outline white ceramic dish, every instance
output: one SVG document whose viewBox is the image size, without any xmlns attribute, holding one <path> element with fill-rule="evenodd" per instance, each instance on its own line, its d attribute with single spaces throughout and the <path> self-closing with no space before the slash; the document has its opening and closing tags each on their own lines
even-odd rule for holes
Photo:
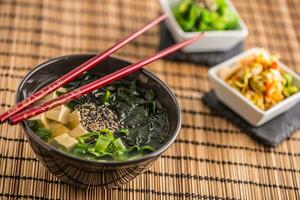
<svg viewBox="0 0 300 200">
<path fill-rule="evenodd" d="M 194 43 L 182 49 L 182 51 L 187 52 L 205 52 L 222 51 L 226 51 L 232 48 L 247 37 L 248 33 L 248 29 L 240 17 L 239 26 L 237 30 L 213 31 L 207 31 L 203 40 Z M 161 6 L 164 12 L 170 16 L 166 19 L 166 23 L 168 28 L 176 41 L 179 42 L 183 40 L 199 34 L 199 32 L 184 32 L 183 30 L 177 22 L 172 12 L 173 6 L 177 4 L 180 0 L 160 0 Z M 229 7 L 236 13 L 237 12 L 232 3 L 228 0 Z"/>
<path fill-rule="evenodd" d="M 292 107 L 299 102 L 300 98 L 300 92 L 297 93 L 287 98 L 265 111 L 262 110 L 257 107 L 239 92 L 226 83 L 218 74 L 221 68 L 229 68 L 234 66 L 238 62 L 242 59 L 248 56 L 266 50 L 259 48 L 253 48 L 236 56 L 228 60 L 213 67 L 209 71 L 209 77 L 211 80 L 212 84 L 217 96 L 222 102 L 247 121 L 254 126 L 259 126 L 263 124 L 277 116 L 283 113 Z M 285 65 L 279 61 L 279 67 L 285 71 L 293 76 L 293 84 L 300 88 L 300 76 L 293 71 Z"/>
</svg>

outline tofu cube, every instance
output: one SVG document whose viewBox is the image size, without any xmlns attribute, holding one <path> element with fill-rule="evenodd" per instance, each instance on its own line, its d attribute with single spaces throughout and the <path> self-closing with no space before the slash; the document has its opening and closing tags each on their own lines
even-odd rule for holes
<svg viewBox="0 0 300 200">
<path fill-rule="evenodd" d="M 49 125 L 49 129 L 53 130 L 52 131 L 52 135 L 55 137 L 64 133 L 66 133 L 70 132 L 70 128 L 69 130 L 67 127 L 60 123 L 55 121 L 52 121 Z"/>
<path fill-rule="evenodd" d="M 45 127 L 45 128 L 49 129 L 50 127 L 49 128 L 50 122 L 49 118 L 48 120 L 47 118 L 45 114 L 46 113 L 42 113 L 41 120 L 43 124 Z"/>
<path fill-rule="evenodd" d="M 46 118 L 45 113 L 42 113 L 42 114 L 35 116 L 29 119 L 32 120 L 41 120 L 41 121 L 45 128 L 49 128 L 50 121 L 48 121 L 50 120 Z"/>
<path fill-rule="evenodd" d="M 46 117 L 52 120 L 58 121 L 58 119 L 60 114 L 61 106 L 54 108 L 46 112 L 45 113 Z"/>
<path fill-rule="evenodd" d="M 52 136 L 55 137 L 60 135 L 64 133 L 66 133 L 70 131 L 68 128 L 61 124 L 59 124 L 56 128 L 52 129 Z"/>
<path fill-rule="evenodd" d="M 69 121 L 69 116 L 71 111 L 70 108 L 66 107 L 68 106 L 62 105 L 61 107 L 61 111 L 59 116 L 59 120 L 57 120 L 63 124 L 67 124 Z"/>
<path fill-rule="evenodd" d="M 61 123 L 54 121 L 52 121 L 49 125 L 49 129 L 53 130 L 57 128 L 61 125 L 63 125 Z"/>
<path fill-rule="evenodd" d="M 78 142 L 75 138 L 71 137 L 68 133 L 64 133 L 58 136 L 54 137 L 54 139 L 56 142 L 64 147 L 69 150 L 70 149 L 74 147 Z"/>
<path fill-rule="evenodd" d="M 75 128 L 71 130 L 69 134 L 71 134 L 69 135 L 75 138 L 85 135 L 88 131 L 84 129 L 81 125 L 82 124 L 78 124 Z"/>
<path fill-rule="evenodd" d="M 80 122 L 80 115 L 78 110 L 76 110 L 72 112 L 69 116 L 69 122 L 68 126 L 72 129 L 74 129 Z"/>
<path fill-rule="evenodd" d="M 49 119 L 57 121 L 63 124 L 67 124 L 69 121 L 69 115 L 71 110 L 66 106 L 64 105 L 62 105 L 60 106 L 50 110 L 45 113 L 47 118 L 49 118 Z"/>
</svg>

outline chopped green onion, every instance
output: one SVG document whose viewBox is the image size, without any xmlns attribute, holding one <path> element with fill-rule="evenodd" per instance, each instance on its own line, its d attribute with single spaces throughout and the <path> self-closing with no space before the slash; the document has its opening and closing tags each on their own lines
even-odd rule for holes
<svg viewBox="0 0 300 200">
<path fill-rule="evenodd" d="M 128 152 L 137 151 L 141 150 L 140 149 L 140 147 L 136 145 L 131 147 L 128 149 Z"/>
<path fill-rule="evenodd" d="M 127 151 L 127 149 L 120 138 L 117 139 L 112 142 L 113 147 L 116 152 L 123 152 Z"/>
<path fill-rule="evenodd" d="M 96 140 L 97 136 L 98 138 L 99 133 L 94 132 L 90 132 L 86 134 L 78 138 L 77 138 L 80 143 L 86 143 L 87 141 L 91 141 Z"/>
<path fill-rule="evenodd" d="M 98 131 L 100 132 L 98 133 L 108 135 L 112 137 L 113 136 L 113 132 L 106 128 L 104 128 Z"/>
<path fill-rule="evenodd" d="M 109 135 L 103 136 L 105 135 L 100 135 L 97 140 L 96 144 L 95 145 L 95 150 L 98 152 L 105 152 L 105 151 L 111 142 L 112 142 L 113 138 L 108 136 Z"/>
<path fill-rule="evenodd" d="M 86 149 L 84 148 L 79 147 L 75 147 L 74 151 L 72 152 L 76 155 L 81 156 L 85 154 L 86 154 Z"/>
<path fill-rule="evenodd" d="M 157 150 L 153 147 L 148 145 L 147 146 L 143 146 L 140 151 L 143 153 L 147 153 L 156 151 Z"/>
</svg>

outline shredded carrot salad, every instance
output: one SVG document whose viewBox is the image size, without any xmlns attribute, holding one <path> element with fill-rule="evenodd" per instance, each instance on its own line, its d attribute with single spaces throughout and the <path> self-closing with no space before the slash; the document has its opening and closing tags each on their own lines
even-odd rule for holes
<svg viewBox="0 0 300 200">
<path fill-rule="evenodd" d="M 225 81 L 231 86 L 236 89 L 259 108 L 263 110 L 266 110 L 288 97 L 298 92 L 298 87 L 292 84 L 293 78 L 290 74 L 285 72 L 279 68 L 278 61 L 279 57 L 276 55 L 270 55 L 264 52 L 260 52 L 262 53 L 255 54 L 245 58 L 238 63 L 238 69 L 231 75 Z"/>
</svg>

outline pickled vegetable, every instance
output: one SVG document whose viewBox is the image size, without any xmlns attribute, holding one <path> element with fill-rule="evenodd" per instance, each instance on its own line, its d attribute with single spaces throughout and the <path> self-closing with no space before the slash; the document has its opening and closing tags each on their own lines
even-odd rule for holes
<svg viewBox="0 0 300 200">
<path fill-rule="evenodd" d="M 245 58 L 236 66 L 237 70 L 226 79 L 226 82 L 241 93 L 259 108 L 262 110 L 266 110 L 270 108 L 286 98 L 298 92 L 299 88 L 293 84 L 293 78 L 290 74 L 285 72 L 279 67 L 278 62 L 278 56 L 272 55 L 267 54 L 266 52 L 262 52 Z"/>
</svg>

